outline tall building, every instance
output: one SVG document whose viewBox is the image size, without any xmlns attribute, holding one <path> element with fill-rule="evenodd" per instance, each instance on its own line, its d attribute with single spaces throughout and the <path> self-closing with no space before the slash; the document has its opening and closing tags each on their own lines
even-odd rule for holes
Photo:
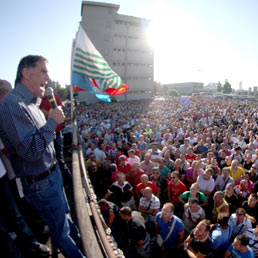
<svg viewBox="0 0 258 258">
<path fill-rule="evenodd" d="M 242 85 L 242 81 L 240 81 L 239 84 L 239 90 L 242 91 L 243 90 Z"/>
<path fill-rule="evenodd" d="M 122 78 L 123 82 L 129 85 L 130 89 L 126 94 L 114 97 L 120 100 L 144 99 L 151 98 L 154 92 L 153 72 L 154 58 L 153 50 L 149 44 L 146 37 L 146 30 L 150 23 L 150 20 L 140 18 L 126 15 L 118 14 L 119 6 L 114 4 L 94 2 L 87 1 L 83 1 L 81 11 L 82 20 L 81 22 L 82 26 L 95 46 L 114 71 Z M 87 98 L 86 103 L 93 103 L 97 101 L 95 97 L 91 93 L 79 92 L 79 100 L 82 101 Z"/>
</svg>

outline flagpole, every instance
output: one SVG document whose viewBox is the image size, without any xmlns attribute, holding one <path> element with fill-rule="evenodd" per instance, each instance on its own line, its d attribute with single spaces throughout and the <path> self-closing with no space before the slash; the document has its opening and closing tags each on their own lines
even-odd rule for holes
<svg viewBox="0 0 258 258">
<path fill-rule="evenodd" d="M 70 93 L 71 109 L 71 120 L 73 123 L 74 109 L 74 103 L 73 92 L 72 77 L 72 72 L 73 62 L 74 46 L 75 39 L 74 38 L 72 44 L 71 59 L 71 65 L 70 74 L 71 72 L 70 77 Z"/>
</svg>

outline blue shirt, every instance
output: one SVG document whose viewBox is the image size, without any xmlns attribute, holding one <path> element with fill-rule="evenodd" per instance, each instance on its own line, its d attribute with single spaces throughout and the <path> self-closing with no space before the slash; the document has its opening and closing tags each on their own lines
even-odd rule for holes
<svg viewBox="0 0 258 258">
<path fill-rule="evenodd" d="M 212 231 L 211 236 L 213 244 L 213 249 L 225 250 L 226 251 L 230 243 L 230 241 L 233 231 L 233 225 L 229 220 L 228 225 L 229 226 L 225 229 L 221 229 L 220 226 L 221 225 L 217 225 L 215 229 Z"/>
<path fill-rule="evenodd" d="M 35 176 L 40 174 L 53 166 L 55 159 L 55 153 L 53 141 L 55 137 L 55 130 L 58 124 L 53 118 L 48 119 L 47 123 L 44 115 L 37 104 L 37 99 L 34 94 L 21 84 L 17 84 L 16 88 L 13 90 L 3 98 L 0 104 L 0 136 L 10 156 L 10 159 L 17 177 Z"/>
<path fill-rule="evenodd" d="M 237 250 L 233 248 L 232 243 L 229 248 L 228 249 L 228 250 L 231 254 L 232 258 L 255 258 L 254 254 L 252 249 L 248 246 L 248 251 L 244 253 L 241 253 Z"/>
<path fill-rule="evenodd" d="M 176 222 L 173 230 L 170 236 L 167 241 L 164 242 L 164 245 L 167 246 L 173 247 L 177 246 L 177 245 L 179 241 L 179 234 L 180 232 L 184 232 L 184 225 L 181 219 L 174 215 L 171 218 L 169 222 L 165 223 L 164 221 L 161 217 L 161 212 L 158 212 L 156 216 L 156 220 L 159 228 L 159 233 L 163 240 L 167 237 L 168 234 L 173 223 L 173 220 L 176 219 Z"/>
<path fill-rule="evenodd" d="M 162 168 L 159 167 L 159 169 L 160 175 L 166 179 L 168 179 L 168 174 L 170 173 L 170 169 L 167 167 L 165 166 Z"/>
</svg>

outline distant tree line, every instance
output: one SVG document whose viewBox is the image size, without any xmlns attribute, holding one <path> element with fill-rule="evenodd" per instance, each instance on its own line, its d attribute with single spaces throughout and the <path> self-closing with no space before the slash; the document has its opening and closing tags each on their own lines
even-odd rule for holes
<svg viewBox="0 0 258 258">
<path fill-rule="evenodd" d="M 218 82 L 217 87 L 217 91 L 220 92 L 224 93 L 225 94 L 230 94 L 232 92 L 232 88 L 230 83 L 226 80 L 223 86 L 222 85 L 220 82 Z"/>
<path fill-rule="evenodd" d="M 60 97 L 63 100 L 61 101 L 68 100 L 70 99 L 70 85 L 65 85 L 65 87 L 61 87 L 60 83 L 58 81 L 54 81 L 51 80 L 50 79 L 49 84 L 53 89 Z"/>
</svg>

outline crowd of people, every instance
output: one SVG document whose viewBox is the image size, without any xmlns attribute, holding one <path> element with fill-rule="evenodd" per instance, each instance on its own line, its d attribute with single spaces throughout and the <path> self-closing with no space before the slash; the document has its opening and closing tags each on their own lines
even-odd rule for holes
<svg viewBox="0 0 258 258">
<path fill-rule="evenodd" d="M 124 252 L 126 257 L 169 257 L 173 254 L 189 257 L 253 257 L 258 255 L 258 228 L 257 224 L 258 214 L 258 168 L 258 117 L 257 102 L 195 96 L 190 98 L 189 105 L 182 106 L 178 97 L 171 98 L 96 104 L 91 106 L 81 105 L 76 107 L 76 115 L 80 129 L 80 134 L 87 169 L 104 217 L 118 245 Z"/>
<path fill-rule="evenodd" d="M 118 246 L 127 258 L 136 257 L 230 257 L 258 257 L 258 171 L 258 114 L 256 101 L 246 100 L 221 99 L 193 96 L 187 104 L 180 103 L 180 97 L 147 100 L 105 103 L 90 105 L 79 105 L 75 107 L 75 117 L 78 121 L 80 138 L 82 143 L 86 167 L 94 189 L 102 215 Z M 68 126 L 61 130 L 61 125 L 70 113 L 69 107 L 52 107 L 45 95 L 45 89 L 49 80 L 47 66 L 47 61 L 44 57 L 30 55 L 23 58 L 19 63 L 14 90 L 7 81 L 0 80 L 0 201 L 3 208 L 0 213 L 0 252 L 6 257 L 35 257 L 48 256 L 50 251 L 47 246 L 39 243 L 30 226 L 30 222 L 21 210 L 25 207 L 43 220 L 54 244 L 65 257 L 82 257 L 79 231 L 70 216 L 68 203 L 63 188 L 63 179 L 67 189 L 72 188 L 72 179 L 71 172 L 64 162 L 63 152 L 63 136 Z M 14 191 L 23 204 L 18 208 L 20 200 L 16 203 Z M 58 105 L 62 104 L 56 95 Z"/>
</svg>

